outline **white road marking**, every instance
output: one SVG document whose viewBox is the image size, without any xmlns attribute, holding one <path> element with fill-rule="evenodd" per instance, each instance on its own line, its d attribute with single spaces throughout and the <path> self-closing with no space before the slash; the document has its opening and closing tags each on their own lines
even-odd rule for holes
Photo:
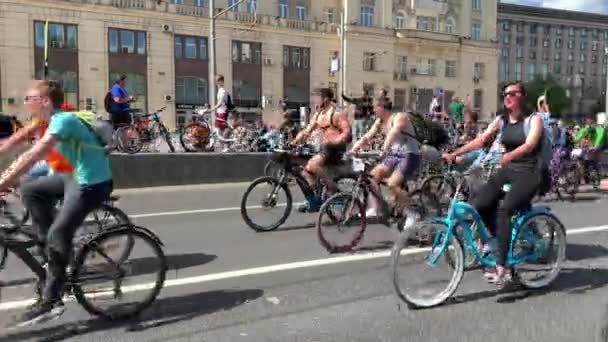
<svg viewBox="0 0 608 342">
<path fill-rule="evenodd" d="M 382 251 L 380 252 L 371 252 L 318 259 L 273 265 L 230 271 L 170 280 L 165 281 L 164 287 L 173 287 L 217 281 L 227 279 L 271 273 L 276 272 L 317 267 L 349 262 L 362 261 L 383 258 L 390 256 L 391 251 Z M 35 302 L 34 299 L 22 300 L 0 303 L 0 311 L 5 311 L 23 308 Z M 608 225 L 585 227 L 567 230 L 567 235 L 577 235 L 608 230 Z M 155 283 L 145 283 L 126 286 L 122 288 L 123 293 L 142 291 L 152 288 Z M 401 255 L 414 254 L 429 250 L 429 248 L 414 248 L 403 251 Z M 101 292 L 91 296 L 98 296 L 110 294 L 109 292 Z M 66 300 L 73 300 L 73 298 L 69 298 Z"/>
<path fill-rule="evenodd" d="M 213 213 L 225 212 L 232 211 L 240 211 L 240 207 L 227 207 L 223 208 L 201 209 L 192 210 L 176 211 L 165 212 L 150 213 L 131 215 L 128 217 L 135 218 L 144 218 L 166 216 L 172 216 L 192 214 Z M 262 209 L 262 206 L 248 206 L 247 209 Z M 305 202 L 297 202 L 292 204 L 292 208 L 298 206 Z M 275 206 L 280 207 L 287 205 L 286 203 L 280 203 Z"/>
</svg>

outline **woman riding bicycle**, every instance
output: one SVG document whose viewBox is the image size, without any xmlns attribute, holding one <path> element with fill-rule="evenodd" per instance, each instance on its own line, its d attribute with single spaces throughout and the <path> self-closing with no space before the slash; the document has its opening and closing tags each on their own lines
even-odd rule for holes
<svg viewBox="0 0 608 342">
<path fill-rule="evenodd" d="M 488 280 L 503 287 L 512 281 L 512 270 L 505 267 L 511 236 L 510 218 L 518 211 L 526 207 L 536 194 L 541 184 L 541 139 L 543 132 L 543 122 L 541 116 L 535 115 L 530 119 L 530 129 L 527 137 L 525 132 L 524 121 L 530 114 L 524 109 L 526 92 L 522 83 L 514 82 L 506 85 L 504 89 L 504 97 L 505 115 L 496 118 L 482 135 L 454 152 L 444 155 L 445 160 L 452 161 L 457 157 L 466 153 L 480 148 L 493 134 L 497 134 L 505 150 L 500 160 L 502 168 L 496 172 L 480 190 L 478 195 L 472 200 L 473 207 L 479 212 L 490 231 L 494 231 L 497 238 L 496 263 L 496 271 L 485 273 Z M 503 191 L 504 186 L 508 185 L 506 195 Z M 503 202 L 499 203 L 504 193 Z"/>
</svg>

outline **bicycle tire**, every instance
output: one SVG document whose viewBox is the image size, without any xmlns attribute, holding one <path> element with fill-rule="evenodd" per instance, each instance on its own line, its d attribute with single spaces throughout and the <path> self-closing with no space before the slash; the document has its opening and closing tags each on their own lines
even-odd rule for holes
<svg viewBox="0 0 608 342">
<path fill-rule="evenodd" d="M 247 226 L 257 232 L 267 232 L 275 230 L 285 223 L 291 213 L 293 202 L 292 195 L 287 185 L 283 183 L 280 183 L 279 179 L 272 177 L 259 177 L 252 182 L 246 190 L 241 200 L 241 207 L 240 205 L 241 215 Z M 255 187 L 264 183 L 271 184 L 275 187 L 279 187 L 285 193 L 286 199 L 286 204 L 284 212 L 276 222 L 267 226 L 262 226 L 253 222 L 248 212 L 247 204 L 247 200 L 250 194 Z M 277 202 L 272 205 L 276 206 Z"/>
<path fill-rule="evenodd" d="M 161 123 L 159 123 L 159 129 L 160 133 L 167 144 L 171 153 L 173 153 L 175 152 L 175 148 L 172 141 L 171 136 L 169 132 L 165 126 Z"/>
<path fill-rule="evenodd" d="M 449 245 L 454 246 L 455 258 L 449 257 L 448 261 L 454 272 L 448 286 L 439 295 L 427 300 L 414 298 L 413 296 L 409 295 L 402 290 L 399 280 L 399 260 L 403 250 L 411 254 L 416 253 L 416 251 L 406 251 L 410 245 L 411 235 L 415 229 L 407 229 L 401 233 L 394 245 L 391 254 L 390 274 L 394 291 L 398 298 L 407 304 L 411 308 L 427 308 L 436 306 L 443 303 L 455 293 L 464 275 L 464 261 L 463 248 L 458 239 L 452 234 L 450 237 Z M 409 274 L 408 277 L 416 278 L 415 275 Z M 419 251 L 425 254 L 426 251 Z"/>
<path fill-rule="evenodd" d="M 343 253 L 350 252 L 359 245 L 365 233 L 367 221 L 366 220 L 366 208 L 359 198 L 355 198 L 351 193 L 340 192 L 328 198 L 320 209 L 316 225 L 317 231 L 317 236 L 320 243 L 329 253 Z M 350 207 L 348 201 L 352 201 L 353 206 L 358 207 L 358 211 L 360 223 L 360 229 L 350 241 L 346 244 L 338 245 L 333 243 L 328 239 L 323 230 L 323 215 L 327 214 L 333 224 L 334 223 L 339 220 L 330 211 L 330 205 L 334 202 L 338 202 L 340 201 L 344 201 L 348 204 L 341 204 L 345 207 Z"/>
<path fill-rule="evenodd" d="M 112 321 L 124 320 L 136 316 L 151 305 L 155 301 L 163 287 L 166 277 L 166 273 L 168 269 L 167 262 L 160 240 L 145 228 L 129 225 L 117 225 L 110 229 L 101 233 L 91 240 L 80 249 L 74 261 L 74 266 L 70 274 L 69 279 L 72 286 L 72 291 L 78 303 L 88 312 L 93 315 Z M 78 278 L 87 258 L 89 251 L 93 250 L 105 240 L 112 238 L 118 235 L 130 235 L 132 238 L 136 236 L 146 242 L 153 250 L 160 263 L 160 272 L 153 287 L 151 294 L 131 311 L 120 315 L 111 314 L 102 310 L 95 306 L 95 304 L 88 300 L 87 295 L 82 288 L 82 283 Z"/>
<path fill-rule="evenodd" d="M 124 126 L 117 129 L 116 133 L 119 146 L 121 146 L 121 150 L 125 153 L 130 154 L 135 154 L 141 152 L 144 146 L 144 142 L 139 131 L 133 126 Z M 128 129 L 132 129 L 138 135 L 135 146 L 131 146 L 126 139 Z"/>
</svg>

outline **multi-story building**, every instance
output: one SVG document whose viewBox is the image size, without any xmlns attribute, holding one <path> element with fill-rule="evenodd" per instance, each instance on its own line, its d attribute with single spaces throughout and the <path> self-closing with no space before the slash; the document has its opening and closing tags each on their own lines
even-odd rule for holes
<svg viewBox="0 0 608 342">
<path fill-rule="evenodd" d="M 340 51 L 339 18 L 343 8 L 346 18 L 344 67 L 345 77 L 344 91 L 348 94 L 362 94 L 362 88 L 386 87 L 399 110 L 409 106 L 424 111 L 428 109 L 433 89 L 442 88 L 448 97 L 471 95 L 474 106 L 484 114 L 496 109 L 496 0 L 245 0 L 232 10 L 220 16 L 216 22 L 216 40 L 217 72 L 225 75 L 227 88 L 231 90 L 235 104 L 243 111 L 254 111 L 261 107 L 276 108 L 281 98 L 293 106 L 307 104 L 313 86 L 328 86 L 338 89 L 339 73 L 330 72 L 331 59 Z M 103 111 L 103 98 L 117 75 L 126 74 L 128 91 L 139 98 L 134 106 L 147 110 L 168 106 L 165 118 L 169 126 L 186 121 L 193 107 L 208 103 L 208 87 L 213 84 L 208 78 L 209 58 L 208 43 L 209 21 L 208 0 L 0 0 L 0 110 L 18 113 L 22 108 L 21 95 L 29 79 L 44 77 L 44 21 L 49 21 L 49 78 L 60 80 L 67 91 L 67 99 L 80 107 Z M 238 0 L 216 0 L 216 11 L 227 8 Z"/>
<path fill-rule="evenodd" d="M 605 88 L 608 57 L 606 47 L 608 47 L 608 16 L 595 14 L 506 4 L 498 4 L 498 37 L 500 50 L 499 71 L 499 82 L 514 80 L 530 81 L 537 77 L 546 77 L 550 75 L 561 83 L 572 100 L 572 113 L 587 113 L 603 94 Z"/>
</svg>

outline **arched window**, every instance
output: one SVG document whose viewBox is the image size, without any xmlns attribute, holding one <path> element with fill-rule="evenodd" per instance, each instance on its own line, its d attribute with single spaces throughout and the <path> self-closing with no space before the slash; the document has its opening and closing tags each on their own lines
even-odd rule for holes
<svg viewBox="0 0 608 342">
<path fill-rule="evenodd" d="M 455 28 L 455 21 L 452 17 L 448 17 L 446 20 L 445 25 L 445 32 L 450 34 L 454 34 L 456 29 Z"/>
<path fill-rule="evenodd" d="M 394 24 L 396 29 L 404 29 L 405 27 L 405 14 L 401 11 L 400 11 L 396 14 L 395 18 L 395 22 Z"/>
<path fill-rule="evenodd" d="M 363 26 L 370 27 L 374 25 L 374 7 L 366 4 L 367 5 L 362 5 L 360 11 L 360 19 L 361 23 L 359 23 Z"/>
</svg>

